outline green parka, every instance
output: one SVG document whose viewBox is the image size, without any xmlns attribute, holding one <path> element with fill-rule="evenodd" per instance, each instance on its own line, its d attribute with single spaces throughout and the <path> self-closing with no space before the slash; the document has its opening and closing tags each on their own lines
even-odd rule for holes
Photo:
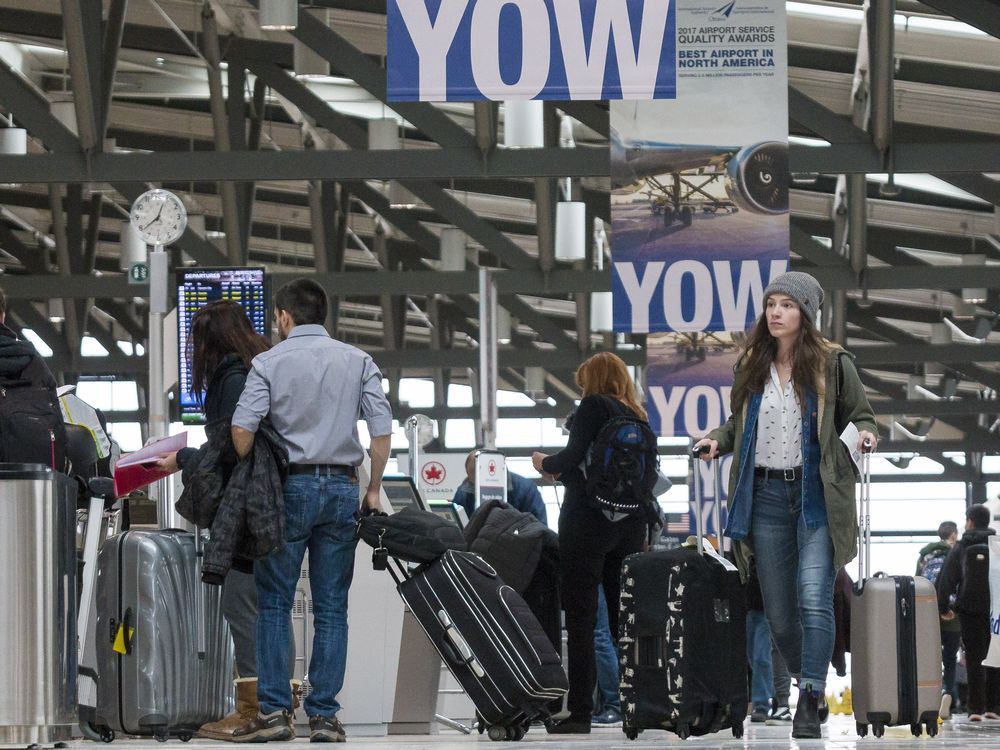
<svg viewBox="0 0 1000 750">
<path fill-rule="evenodd" d="M 832 342 L 827 342 L 827 357 L 825 372 L 818 375 L 814 385 L 818 399 L 817 422 L 819 426 L 820 470 L 829 527 L 834 549 L 834 566 L 838 569 L 854 559 L 858 552 L 857 537 L 858 531 L 856 493 L 857 471 L 847 449 L 838 437 L 849 421 L 859 428 L 877 435 L 876 421 L 853 360 L 853 355 Z M 734 412 L 723 426 L 709 433 L 707 438 L 718 441 L 719 454 L 731 453 L 739 457 L 742 445 L 747 405 L 746 401 L 738 413 Z M 734 542 L 736 558 L 742 576 L 746 581 L 752 550 L 752 537 Z M 734 496 L 739 472 L 739 461 L 733 460 L 729 480 L 729 497 Z M 746 374 L 741 368 L 742 358 L 736 366 L 733 393 Z"/>
</svg>

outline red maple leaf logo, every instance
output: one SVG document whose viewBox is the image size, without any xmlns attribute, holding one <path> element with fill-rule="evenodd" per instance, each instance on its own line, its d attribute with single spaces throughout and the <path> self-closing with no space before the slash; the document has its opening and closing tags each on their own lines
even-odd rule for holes
<svg viewBox="0 0 1000 750">
<path fill-rule="evenodd" d="M 433 485 L 439 484 L 444 480 L 446 473 L 443 465 L 437 462 L 428 462 L 423 469 L 423 475 L 426 482 Z"/>
<path fill-rule="evenodd" d="M 495 474 L 496 472 L 496 465 L 494 461 L 491 461 L 488 466 L 488 471 L 491 476 Z"/>
</svg>

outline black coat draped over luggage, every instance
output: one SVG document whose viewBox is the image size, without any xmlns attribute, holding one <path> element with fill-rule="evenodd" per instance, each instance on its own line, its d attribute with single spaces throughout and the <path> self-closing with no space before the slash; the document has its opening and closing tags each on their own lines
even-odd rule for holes
<svg viewBox="0 0 1000 750">
<path fill-rule="evenodd" d="M 232 449 L 229 420 L 221 420 L 211 424 L 206 431 L 208 442 L 200 459 L 185 476 L 185 488 L 175 507 L 181 515 L 199 526 L 211 528 L 211 538 L 205 549 L 202 578 L 207 583 L 221 584 L 236 558 L 263 559 L 279 549 L 284 544 L 284 525 L 283 486 L 288 474 L 288 455 L 278 434 L 268 422 L 262 422 L 256 434 L 250 454 L 230 468 L 227 457 Z"/>
</svg>

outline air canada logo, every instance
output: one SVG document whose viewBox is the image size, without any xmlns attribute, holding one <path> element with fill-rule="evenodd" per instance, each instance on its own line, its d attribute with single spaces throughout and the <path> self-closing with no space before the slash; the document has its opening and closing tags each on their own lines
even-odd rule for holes
<svg viewBox="0 0 1000 750">
<path fill-rule="evenodd" d="M 440 463 L 432 460 L 423 466 L 422 472 L 425 483 L 429 485 L 438 485 L 442 483 L 446 476 L 446 471 L 444 466 Z"/>
<path fill-rule="evenodd" d="M 495 461 L 491 461 L 488 465 L 488 471 L 491 477 L 496 476 L 497 467 Z"/>
<path fill-rule="evenodd" d="M 728 20 L 734 9 L 737 0 L 731 0 L 712 12 L 710 19 L 714 21 L 723 21 Z"/>
</svg>

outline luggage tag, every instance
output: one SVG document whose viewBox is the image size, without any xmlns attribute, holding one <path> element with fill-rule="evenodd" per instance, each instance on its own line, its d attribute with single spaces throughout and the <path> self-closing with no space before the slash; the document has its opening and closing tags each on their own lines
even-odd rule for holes
<svg viewBox="0 0 1000 750">
<path fill-rule="evenodd" d="M 383 571 L 388 568 L 388 551 L 382 544 L 382 537 L 384 533 L 384 529 L 379 535 L 379 546 L 373 550 L 372 559 L 372 565 L 374 570 Z"/>
</svg>

